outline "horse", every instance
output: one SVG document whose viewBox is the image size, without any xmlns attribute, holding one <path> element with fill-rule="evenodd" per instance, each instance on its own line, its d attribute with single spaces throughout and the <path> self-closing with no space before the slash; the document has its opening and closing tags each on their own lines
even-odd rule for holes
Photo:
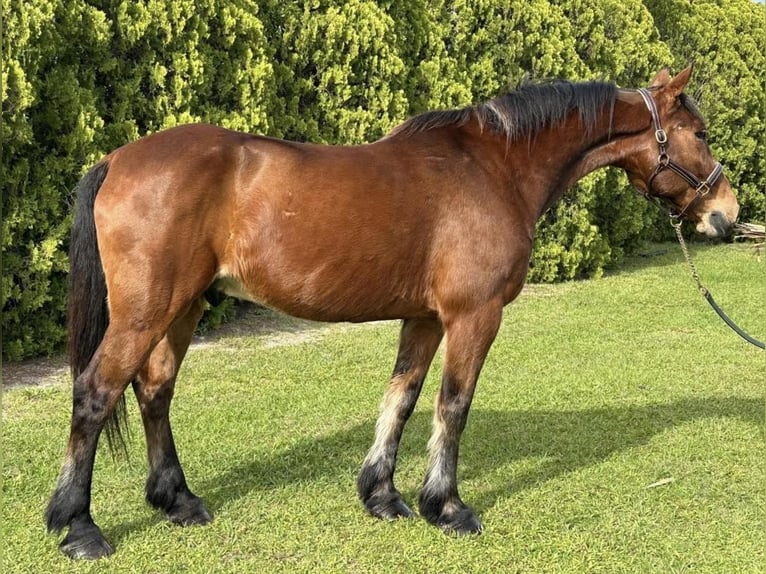
<svg viewBox="0 0 766 574">
<path fill-rule="evenodd" d="M 692 72 L 691 66 L 673 77 L 666 68 L 657 74 L 648 89 L 625 89 L 608 82 L 526 82 L 511 92 L 476 106 L 414 115 L 378 141 L 359 146 L 335 146 L 285 141 L 199 124 L 174 127 L 126 144 L 104 157 L 79 181 L 71 239 L 68 312 L 69 358 L 74 382 L 71 427 L 63 465 L 45 514 L 49 533 L 69 529 L 59 548 L 69 558 L 98 558 L 114 553 L 91 516 L 91 481 L 98 440 L 104 429 L 111 446 L 123 439 L 126 388 L 132 383 L 145 431 L 149 465 L 145 493 L 147 502 L 179 525 L 201 525 L 213 520 L 203 501 L 187 485 L 171 432 L 169 412 L 177 374 L 205 306 L 205 294 L 214 289 L 306 319 L 333 323 L 401 319 L 398 354 L 376 423 L 373 442 L 357 478 L 358 495 L 369 514 L 385 520 L 415 516 L 395 486 L 394 474 L 401 433 L 414 408 L 436 349 L 446 337 L 441 386 L 435 400 L 428 466 L 419 496 L 419 515 L 449 534 L 480 533 L 480 517 L 460 498 L 456 473 L 459 446 L 482 365 L 498 331 L 504 306 L 516 298 L 525 284 L 536 222 L 580 178 L 605 165 L 621 168 L 640 192 L 667 204 L 674 216 L 693 222 L 698 232 L 714 237 L 728 234 L 740 210 L 735 195 L 708 147 L 704 119 L 684 91 Z"/>
</svg>

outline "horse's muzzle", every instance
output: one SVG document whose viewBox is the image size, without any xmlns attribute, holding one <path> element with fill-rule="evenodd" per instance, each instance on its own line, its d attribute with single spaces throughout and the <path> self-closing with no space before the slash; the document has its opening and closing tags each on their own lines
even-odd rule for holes
<svg viewBox="0 0 766 574">
<path fill-rule="evenodd" d="M 737 221 L 739 215 L 740 207 L 728 184 L 728 180 L 724 179 L 721 186 L 717 190 L 717 196 L 706 202 L 702 211 L 699 215 L 696 228 L 698 232 L 713 238 L 722 238 L 730 235 Z"/>
<path fill-rule="evenodd" d="M 705 215 L 697 225 L 697 231 L 710 237 L 716 237 L 721 238 L 730 236 L 737 218 L 731 218 L 721 211 L 715 210 Z"/>
</svg>

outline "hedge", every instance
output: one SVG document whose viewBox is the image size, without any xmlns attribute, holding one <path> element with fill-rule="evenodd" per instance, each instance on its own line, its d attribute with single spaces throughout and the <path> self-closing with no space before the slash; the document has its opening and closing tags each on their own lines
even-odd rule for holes
<svg viewBox="0 0 766 574">
<path fill-rule="evenodd" d="M 527 74 L 535 78 L 608 79 L 626 86 L 644 85 L 661 66 L 679 67 L 696 60 L 696 85 L 715 150 L 740 194 L 743 220 L 763 220 L 766 161 L 760 139 L 764 129 L 763 88 L 766 66 L 758 41 L 766 36 L 764 9 L 748 0 L 695 1 L 681 0 L 298 0 L 0 0 L 2 11 L 2 310 L 3 358 L 16 359 L 55 352 L 63 342 L 67 240 L 73 187 L 81 175 L 103 154 L 138 137 L 176 124 L 199 121 L 295 140 L 355 144 L 377 138 L 410 115 L 430 109 L 462 106 L 485 100 L 513 87 Z M 540 221 L 529 279 L 553 281 L 597 275 L 636 249 L 656 225 L 656 213 L 630 190 L 617 171 L 602 171 L 587 178 Z"/>
</svg>

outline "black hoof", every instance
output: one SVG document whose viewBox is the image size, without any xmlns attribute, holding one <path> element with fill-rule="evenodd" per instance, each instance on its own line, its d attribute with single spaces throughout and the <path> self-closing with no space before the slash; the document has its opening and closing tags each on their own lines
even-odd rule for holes
<svg viewBox="0 0 766 574">
<path fill-rule="evenodd" d="M 94 525 L 77 528 L 73 527 L 61 543 L 59 547 L 62 552 L 71 559 L 90 559 L 90 560 L 102 558 L 112 555 L 114 551 L 113 547 L 105 540 L 98 527 Z"/>
<path fill-rule="evenodd" d="M 401 518 L 412 518 L 416 515 L 404 502 L 399 492 L 395 490 L 374 494 L 364 502 L 365 507 L 371 515 L 384 520 L 393 520 Z"/>
<path fill-rule="evenodd" d="M 166 513 L 170 521 L 181 526 L 204 525 L 212 522 L 212 516 L 203 503 L 202 499 L 195 497 L 181 503 L 177 504 Z"/>
<path fill-rule="evenodd" d="M 393 467 L 379 461 L 375 463 L 364 463 L 357 480 L 357 492 L 366 509 L 371 515 L 382 519 L 389 520 L 414 517 L 415 513 L 405 504 L 398 490 L 394 487 L 392 478 L 393 472 Z"/>
<path fill-rule="evenodd" d="M 476 514 L 471 508 L 464 505 L 457 510 L 450 513 L 446 512 L 441 515 L 436 523 L 446 534 L 464 535 L 479 534 L 483 531 L 483 526 Z"/>
<path fill-rule="evenodd" d="M 422 491 L 420 498 L 420 510 L 422 515 L 428 522 L 437 526 L 448 534 L 464 535 L 481 533 L 483 527 L 475 512 L 456 496 L 445 498 L 426 491 Z"/>
</svg>

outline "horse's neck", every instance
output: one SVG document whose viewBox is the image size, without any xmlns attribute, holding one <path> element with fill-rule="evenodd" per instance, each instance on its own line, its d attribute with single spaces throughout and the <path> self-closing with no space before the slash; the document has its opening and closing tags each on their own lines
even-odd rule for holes
<svg viewBox="0 0 766 574">
<path fill-rule="evenodd" d="M 567 183 L 569 187 L 586 175 L 600 168 L 608 166 L 625 167 L 626 163 L 636 151 L 635 147 L 638 142 L 629 137 L 646 129 L 651 124 L 650 115 L 637 91 L 619 90 L 615 104 L 612 123 L 608 130 L 607 137 L 600 137 L 595 140 L 593 145 L 586 149 Z"/>
<path fill-rule="evenodd" d="M 611 166 L 624 167 L 625 160 L 633 153 L 635 143 L 627 136 L 640 132 L 648 126 L 650 120 L 648 113 L 641 113 L 642 100 L 638 93 L 620 89 L 613 109 L 606 108 L 594 127 L 587 134 L 575 112 L 564 125 L 538 135 L 529 157 L 529 167 L 542 174 L 539 187 L 535 186 L 518 191 L 528 194 L 529 209 L 539 217 L 552 205 L 559 201 L 565 191 L 586 175 L 602 167 Z"/>
</svg>

